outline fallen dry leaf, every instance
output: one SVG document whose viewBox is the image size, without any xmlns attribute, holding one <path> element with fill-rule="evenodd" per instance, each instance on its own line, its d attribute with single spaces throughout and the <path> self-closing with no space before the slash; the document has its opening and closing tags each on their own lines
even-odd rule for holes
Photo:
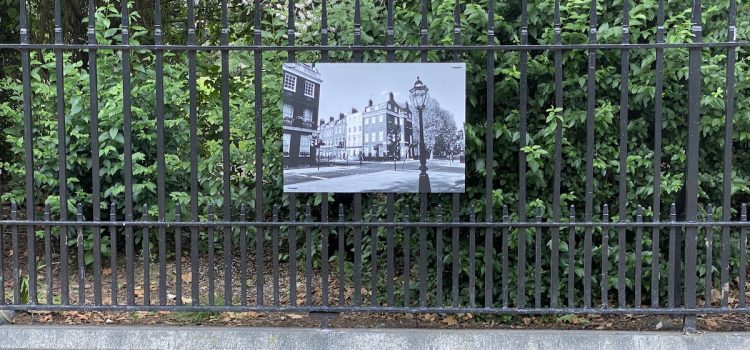
<svg viewBox="0 0 750 350">
<path fill-rule="evenodd" d="M 706 319 L 705 322 L 706 327 L 710 330 L 715 330 L 719 328 L 719 324 L 714 320 L 710 319 Z"/>
<path fill-rule="evenodd" d="M 286 316 L 292 319 L 300 319 L 304 318 L 304 315 L 296 314 L 286 314 Z"/>
<path fill-rule="evenodd" d="M 458 321 L 452 316 L 448 316 L 442 320 L 442 322 L 449 326 L 454 326 L 458 324 Z"/>
<path fill-rule="evenodd" d="M 717 303 L 721 300 L 722 296 L 722 294 L 719 290 L 715 289 L 711 289 L 711 299 L 712 303 Z"/>
<path fill-rule="evenodd" d="M 190 272 L 186 272 L 181 275 L 182 281 L 186 283 L 191 283 L 192 281 L 192 273 Z"/>
</svg>

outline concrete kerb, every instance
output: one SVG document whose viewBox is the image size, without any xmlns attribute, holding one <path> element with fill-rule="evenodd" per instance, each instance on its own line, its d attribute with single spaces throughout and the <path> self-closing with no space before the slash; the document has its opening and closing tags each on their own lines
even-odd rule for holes
<svg viewBox="0 0 750 350">
<path fill-rule="evenodd" d="M 554 330 L 463 330 L 411 329 L 338 329 L 260 328 L 202 327 L 91 326 L 21 326 L 8 325 L 0 327 L 0 349 L 229 349 L 462 349 L 597 349 L 689 349 L 750 348 L 750 333 L 703 333 L 690 335 L 674 332 L 558 331 Z"/>
</svg>

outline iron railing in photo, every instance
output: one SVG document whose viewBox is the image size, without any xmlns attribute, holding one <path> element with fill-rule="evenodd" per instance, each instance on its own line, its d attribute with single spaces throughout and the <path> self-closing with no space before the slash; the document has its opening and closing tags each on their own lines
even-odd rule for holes
<svg viewBox="0 0 750 350">
<path fill-rule="evenodd" d="M 622 43 L 598 43 L 596 1 L 592 1 L 587 43 L 564 43 L 560 0 L 554 1 L 554 44 L 530 44 L 527 0 L 520 0 L 519 43 L 495 43 L 495 0 L 488 1 L 486 44 L 462 45 L 462 3 L 455 1 L 454 45 L 433 45 L 428 42 L 428 3 L 422 0 L 418 45 L 394 45 L 394 0 L 387 1 L 386 45 L 362 45 L 361 2 L 354 1 L 353 45 L 329 45 L 327 5 L 323 0 L 319 45 L 295 45 L 295 1 L 288 1 L 287 46 L 262 44 L 261 1 L 253 2 L 254 43 L 230 46 L 227 1 L 222 0 L 220 45 L 196 45 L 195 1 L 187 1 L 187 44 L 163 44 L 160 1 L 154 1 L 154 44 L 130 44 L 128 5 L 121 5 L 121 43 L 100 45 L 95 34 L 95 1 L 88 1 L 88 42 L 63 43 L 60 0 L 55 1 L 55 44 L 30 43 L 27 1 L 20 0 L 20 43 L 0 43 L 0 49 L 18 51 L 21 64 L 23 121 L 24 203 L 3 203 L 0 240 L 0 308 L 14 310 L 100 310 L 366 312 L 530 314 L 654 314 L 685 315 L 685 329 L 695 329 L 696 314 L 750 312 L 746 302 L 747 246 L 747 210 L 744 204 L 732 215 L 733 127 L 736 51 L 750 46 L 747 41 L 736 41 L 736 0 L 729 0 L 727 41 L 703 42 L 701 0 L 692 0 L 692 43 L 665 43 L 665 1 L 659 0 L 655 43 L 633 42 L 630 37 L 628 1 L 623 3 Z M 467 52 L 486 55 L 486 126 L 495 124 L 495 90 L 496 52 L 511 51 L 519 54 L 518 149 L 528 145 L 529 55 L 541 52 L 554 52 L 554 106 L 564 106 L 563 53 L 574 49 L 588 54 L 585 124 L 585 190 L 583 215 L 562 204 L 563 110 L 556 108 L 551 214 L 527 218 L 527 152 L 518 150 L 518 210 L 496 205 L 494 160 L 495 130 L 485 127 L 485 214 L 466 208 L 465 195 L 418 194 L 419 208 L 395 209 L 396 194 L 354 194 L 350 202 L 330 203 L 329 194 L 323 194 L 319 205 L 299 205 L 299 195 L 288 193 L 287 203 L 263 203 L 269 183 L 254 181 L 254 202 L 232 210 L 230 140 L 229 54 L 236 52 L 253 53 L 255 101 L 262 101 L 264 69 L 262 55 L 271 52 L 286 52 L 291 63 L 299 52 L 320 52 L 320 61 L 327 62 L 331 52 L 353 52 L 353 61 L 361 63 L 364 52 L 384 51 L 388 62 L 395 61 L 395 52 L 417 51 L 426 63 L 429 51 L 450 52 L 458 63 Z M 103 198 L 100 178 L 97 74 L 89 74 L 91 166 L 90 216 L 84 214 L 80 202 L 71 219 L 67 211 L 36 207 L 38 196 L 56 195 L 59 203 L 68 203 L 64 69 L 64 51 L 87 51 L 90 71 L 96 72 L 97 53 L 106 49 L 122 53 L 122 195 Z M 726 50 L 726 63 L 722 218 L 714 220 L 712 208 L 699 216 L 701 73 L 702 50 Z M 628 121 L 630 52 L 641 50 L 655 51 L 652 208 L 648 212 L 628 201 Z M 662 124 L 664 51 L 677 48 L 689 51 L 686 163 L 683 203 L 671 204 L 668 221 L 661 221 Z M 609 206 L 594 203 L 595 181 L 596 64 L 598 51 L 620 52 L 619 159 L 617 221 L 610 220 Z M 187 53 L 189 106 L 189 209 L 167 213 L 164 84 L 165 52 Z M 196 56 L 200 52 L 220 52 L 223 205 L 219 212 L 199 206 L 199 151 Z M 131 53 L 144 50 L 155 54 L 156 204 L 134 202 L 133 166 Z M 41 188 L 34 174 L 34 110 L 30 53 L 35 50 L 54 50 L 59 188 Z M 255 132 L 254 178 L 263 179 L 264 134 Z M 254 130 L 263 130 L 263 111 L 277 107 L 254 103 Z M 715 233 L 719 232 L 720 261 L 713 261 Z M 366 195 L 376 204 L 370 212 L 362 203 Z M 449 199 L 449 209 L 436 204 L 436 199 Z M 109 217 L 98 208 L 109 202 Z M 610 264 L 617 266 L 615 275 L 610 275 Z M 666 279 L 666 298 L 660 288 Z M 134 213 L 143 205 L 140 220 Z M 92 236 L 91 248 L 83 239 Z M 148 215 L 155 204 L 155 217 Z M 575 257 L 582 250 L 582 261 Z"/>
</svg>

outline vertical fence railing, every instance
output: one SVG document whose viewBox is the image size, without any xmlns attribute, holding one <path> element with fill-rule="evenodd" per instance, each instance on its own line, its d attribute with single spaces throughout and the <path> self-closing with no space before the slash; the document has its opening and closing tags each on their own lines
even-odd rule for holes
<svg viewBox="0 0 750 350">
<path fill-rule="evenodd" d="M 594 169 L 594 147 L 596 96 L 596 49 L 588 49 L 587 92 L 586 133 L 586 171 L 584 221 L 593 221 Z M 584 235 L 584 307 L 589 309 L 592 305 L 592 253 L 593 228 L 587 226 Z M 592 45 L 596 44 L 597 38 L 597 21 L 596 0 L 592 0 L 590 7 L 589 22 L 588 43 Z"/>
<path fill-rule="evenodd" d="M 32 120 L 32 100 L 30 52 L 26 49 L 20 49 L 21 56 L 23 95 L 23 106 L 24 134 L 23 138 L 24 146 L 24 169 L 25 173 L 24 180 L 26 217 L 31 218 L 35 217 L 34 208 L 34 156 Z M 21 45 L 30 45 L 27 9 L 25 1 L 20 1 L 19 21 L 20 27 L 20 41 Z M 27 232 L 35 229 L 32 225 L 26 225 Z M 29 261 L 32 265 L 32 254 L 30 254 Z M 4 255 L 4 250 L 1 250 L 0 255 Z M 36 297 L 31 299 L 35 301 Z"/>
<path fill-rule="evenodd" d="M 91 177 L 92 188 L 91 192 L 92 220 L 97 221 L 101 220 L 101 198 L 99 144 L 99 134 L 98 85 L 97 74 L 89 74 L 89 98 L 91 146 L 91 159 L 92 179 Z M 94 301 L 95 305 L 102 305 L 101 258 L 101 234 L 102 230 L 99 228 L 94 228 L 93 247 L 94 269 Z M 89 45 L 93 46 L 97 45 L 96 33 L 95 28 L 96 23 L 95 12 L 95 1 L 89 0 L 87 6 L 88 16 L 87 41 Z M 97 72 L 97 49 L 90 49 L 88 56 L 89 67 L 90 71 Z M 156 75 L 158 80 L 162 79 L 164 73 L 157 70 Z M 157 119 L 163 117 L 163 111 L 157 111 Z M 165 202 L 159 201 L 159 208 L 165 208 Z M 160 189 L 163 189 L 163 183 L 160 183 Z M 157 85 L 157 95 L 159 95 L 159 88 Z"/>
<path fill-rule="evenodd" d="M 166 222 L 166 191 L 165 142 L 164 94 L 164 82 L 163 78 L 164 72 L 164 52 L 160 50 L 155 50 L 155 105 L 157 137 L 157 192 L 158 222 Z M 159 226 L 159 273 L 160 277 L 159 282 L 160 284 L 159 305 L 166 305 L 166 278 L 161 276 L 166 276 L 166 228 Z M 163 45 L 162 19 L 160 0 L 154 1 L 154 35 L 155 45 Z M 181 295 L 181 265 L 178 272 L 176 271 L 177 284 Z M 178 249 L 175 258 L 176 262 L 182 259 Z M 175 231 L 175 237 L 180 235 Z M 181 304 L 181 299 L 176 298 Z"/>
<path fill-rule="evenodd" d="M 322 1 L 320 45 L 296 46 L 295 1 L 288 1 L 285 46 L 263 45 L 262 1 L 253 1 L 252 46 L 231 46 L 228 1 L 222 0 L 219 45 L 200 46 L 197 41 L 195 1 L 187 1 L 186 45 L 165 45 L 160 0 L 154 2 L 154 45 L 131 45 L 130 10 L 126 1 L 121 5 L 121 45 L 104 45 L 97 42 L 95 1 L 87 1 L 87 44 L 65 44 L 59 0 L 54 5 L 54 44 L 30 44 L 26 1 L 20 1 L 20 44 L 0 44 L 0 48 L 20 51 L 22 88 L 24 168 L 23 210 L 14 201 L 0 223 L 0 305 L 14 309 L 132 310 L 198 310 L 470 312 L 491 313 L 662 313 L 686 315 L 686 328 L 695 328 L 695 313 L 750 312 L 745 299 L 747 260 L 747 206 L 739 205 L 739 220 L 732 220 L 732 172 L 737 48 L 750 46 L 736 39 L 737 1 L 730 0 L 726 42 L 702 41 L 702 3 L 693 0 L 691 14 L 692 43 L 666 44 L 665 2 L 657 2 L 655 44 L 632 44 L 628 2 L 623 2 L 621 43 L 599 44 L 597 2 L 591 1 L 586 44 L 564 44 L 560 0 L 554 2 L 551 44 L 530 44 L 528 1 L 521 0 L 518 45 L 497 44 L 494 0 L 488 1 L 486 45 L 462 45 L 462 2 L 456 1 L 452 14 L 453 46 L 431 46 L 428 1 L 419 2 L 419 44 L 397 46 L 394 1 L 386 1 L 385 45 L 363 46 L 362 3 L 354 1 L 353 46 L 329 46 L 328 2 Z M 329 193 L 321 193 L 320 205 L 306 204 L 304 195 L 288 194 L 288 203 L 263 203 L 269 189 L 264 189 L 264 109 L 277 107 L 264 104 L 264 51 L 286 52 L 288 63 L 296 62 L 298 51 L 317 51 L 325 63 L 333 51 L 351 51 L 354 63 L 371 59 L 365 54 L 385 50 L 385 60 L 393 63 L 399 50 L 418 52 L 419 62 L 428 62 L 428 52 L 446 50 L 459 63 L 468 51 L 485 54 L 486 89 L 484 187 L 479 206 L 463 210 L 462 194 L 440 195 L 352 195 L 351 205 L 329 201 Z M 91 146 L 91 216 L 84 215 L 83 203 L 69 204 L 66 135 L 65 54 L 72 50 L 87 50 L 90 70 L 95 73 L 101 50 L 121 52 L 123 159 L 123 200 L 102 197 L 99 133 L 100 102 L 98 74 L 88 74 Z M 709 203 L 704 220 L 699 220 L 699 176 L 702 52 L 708 48 L 727 49 L 721 218 L 717 220 Z M 689 52 L 688 102 L 684 218 L 673 203 L 662 221 L 662 140 L 665 49 L 684 48 Z M 526 147 L 529 143 L 530 56 L 547 53 L 553 56 L 554 155 L 549 213 L 528 204 Z M 653 201 L 650 215 L 640 204 L 628 202 L 630 172 L 628 168 L 631 52 L 655 50 L 653 136 Z M 180 204 L 168 220 L 167 178 L 164 74 L 169 51 L 186 53 L 189 138 L 189 220 L 183 220 Z M 46 202 L 38 214 L 34 196 L 42 197 L 34 178 L 34 129 L 31 49 L 53 49 L 55 67 L 58 209 Z M 597 50 L 612 50 L 620 53 L 619 139 L 616 215 L 606 203 L 595 209 L 597 92 Z M 156 214 L 134 198 L 133 147 L 133 87 L 131 83 L 131 53 L 144 48 L 155 55 Z M 518 200 L 516 213 L 495 199 L 496 179 L 504 175 L 495 173 L 496 80 L 497 54 L 506 51 L 518 52 Z M 233 212 L 232 109 L 230 58 L 232 51 L 253 52 L 254 204 L 238 203 L 239 212 Z M 573 206 L 563 202 L 564 118 L 571 111 L 565 110 L 564 54 L 573 49 L 586 51 L 585 134 L 585 171 L 582 221 Z M 220 57 L 221 141 L 221 211 L 201 202 L 198 73 L 199 52 L 218 52 Z M 189 273 L 183 274 L 183 232 L 190 233 Z M 93 236 L 93 266 L 87 268 L 85 236 Z M 730 307 L 729 296 L 737 276 L 738 303 Z M 714 259 L 715 232 L 720 231 L 721 247 Z M 26 268 L 19 252 L 26 234 Z M 714 283 L 719 280 L 720 301 L 714 301 Z M 400 205 L 418 199 L 419 209 Z M 109 262 L 103 261 L 102 248 L 109 248 Z M 140 220 L 135 219 L 135 205 L 142 206 Z M 148 244 L 152 233 L 156 238 L 156 250 Z M 634 253 L 634 267 L 628 267 L 629 254 Z M 169 255 L 170 240 L 174 243 L 174 256 Z M 152 301 L 152 279 L 157 293 Z M 503 214 L 496 220 L 496 205 Z M 699 277 L 700 262 L 706 269 Z M 418 209 L 418 221 L 410 220 Z M 8 245 L 14 254 L 5 256 Z M 420 142 L 419 152 L 428 152 Z M 666 281 L 667 291 L 658 289 Z"/>
<path fill-rule="evenodd" d="M 688 141 L 686 151 L 686 177 L 685 194 L 686 198 L 685 205 L 686 221 L 693 222 L 697 221 L 698 207 L 698 178 L 699 142 L 700 138 L 699 129 L 701 106 L 701 77 L 702 49 L 698 47 L 689 48 L 688 110 L 689 110 L 687 123 L 688 129 L 687 135 Z M 687 227 L 685 235 L 685 278 L 684 303 L 686 308 L 695 308 L 697 300 L 696 290 L 697 284 L 697 229 L 693 227 Z M 702 15 L 701 0 L 694 0 L 691 15 L 693 42 L 701 43 L 702 39 Z M 685 321 L 687 328 L 695 328 L 696 316 L 688 316 Z"/>
<path fill-rule="evenodd" d="M 664 51 L 662 48 L 656 48 L 655 69 L 654 127 L 654 143 L 653 150 L 654 154 L 653 167 L 653 187 L 652 218 L 653 222 L 659 222 L 661 218 L 661 172 L 662 162 L 661 158 L 662 150 L 662 139 L 663 77 Z M 660 254 L 659 242 L 661 237 L 660 232 L 660 227 L 656 226 L 652 230 L 651 287 L 651 308 L 659 307 L 659 289 L 660 271 L 661 271 L 659 258 Z M 665 30 L 664 23 L 665 19 L 664 0 L 659 0 L 657 16 L 657 20 L 656 41 L 658 45 L 665 42 Z"/>
<path fill-rule="evenodd" d="M 254 62 L 254 93 L 255 101 L 254 106 L 255 116 L 255 141 L 256 145 L 255 152 L 255 205 L 254 209 L 256 221 L 264 221 L 263 212 L 264 212 L 263 191 L 263 159 L 264 143 L 262 130 L 263 126 L 262 118 L 263 114 L 262 69 L 262 50 L 257 50 L 253 52 Z M 254 23 L 253 41 L 255 45 L 262 46 L 262 41 L 260 9 L 260 0 L 254 2 Z M 258 281 L 257 287 L 259 296 L 256 302 L 258 306 L 264 305 L 263 298 L 263 280 L 262 272 L 259 270 L 256 277 Z M 256 240 L 264 235 L 261 225 L 256 227 Z M 262 255 L 256 255 L 256 259 L 260 260 Z M 259 245 L 256 241 L 256 251 Z"/>
<path fill-rule="evenodd" d="M 724 148 L 723 160 L 724 170 L 723 168 L 722 207 L 722 221 L 731 221 L 732 174 L 733 136 L 734 99 L 735 91 L 735 75 L 736 49 L 731 46 L 727 48 L 726 88 Z M 721 286 L 721 307 L 727 307 L 728 303 L 728 288 L 724 288 L 729 282 L 729 260 L 730 248 L 729 244 L 730 228 L 725 226 L 721 228 L 722 233 L 720 282 Z M 728 34 L 727 41 L 732 43 L 736 41 L 736 0 L 730 0 L 729 7 Z"/>
<path fill-rule="evenodd" d="M 552 204 L 552 222 L 559 222 L 560 216 L 560 207 L 562 159 L 562 145 L 563 127 L 562 123 L 564 102 L 563 97 L 563 51 L 557 48 L 554 52 L 555 77 L 554 80 L 555 92 L 554 96 L 555 120 L 554 170 L 553 179 Z M 559 227 L 555 226 L 551 228 L 551 252 L 550 281 L 550 307 L 554 308 L 558 306 L 559 264 L 559 250 L 560 246 L 559 233 Z M 554 45 L 562 45 L 562 29 L 560 9 L 560 0 L 555 0 L 553 32 L 554 30 Z"/>
<path fill-rule="evenodd" d="M 60 206 L 59 217 L 60 221 L 68 221 L 67 182 L 67 163 L 65 117 L 64 71 L 63 50 L 59 48 L 55 50 L 56 94 L 56 101 L 58 160 L 58 193 Z M 54 22 L 54 38 L 55 44 L 59 45 L 63 43 L 63 35 L 61 25 L 61 17 L 60 0 L 56 0 L 54 4 L 55 17 Z M 67 303 L 69 299 L 69 280 L 68 265 L 67 261 L 63 261 L 61 265 L 61 279 L 62 299 L 63 303 Z M 68 252 L 67 238 L 68 232 L 68 227 L 61 227 L 61 256 L 66 257 Z M 123 62 L 123 70 L 126 66 L 126 61 L 124 57 Z M 128 165 L 126 162 L 125 166 L 127 169 Z M 32 203 L 27 203 L 28 207 Z"/>
<path fill-rule="evenodd" d="M 628 131 L 629 77 L 630 52 L 628 48 L 621 49 L 621 87 L 619 119 L 619 159 L 618 220 L 624 223 L 627 219 L 627 183 Z M 618 293 L 618 307 L 623 308 L 626 304 L 625 273 L 626 227 L 620 227 L 618 231 L 618 281 L 617 285 Z M 623 1 L 622 36 L 622 44 L 630 44 L 629 9 L 629 1 Z"/>
<path fill-rule="evenodd" d="M 518 219 L 521 223 L 526 221 L 527 180 L 526 177 L 526 153 L 524 150 L 527 144 L 527 131 L 528 97 L 529 93 L 528 84 L 528 61 L 529 52 L 522 48 L 519 52 L 520 79 L 519 84 L 519 150 L 518 154 L 519 162 L 519 182 Z M 518 264 L 517 269 L 517 281 L 516 304 L 522 308 L 525 304 L 525 264 Z M 528 25 L 528 0 L 522 0 L 521 7 L 520 41 L 521 45 L 528 45 L 529 40 Z M 526 229 L 519 228 L 517 232 L 517 262 L 525 261 Z M 471 268 L 472 274 L 474 273 L 474 268 Z"/>
</svg>

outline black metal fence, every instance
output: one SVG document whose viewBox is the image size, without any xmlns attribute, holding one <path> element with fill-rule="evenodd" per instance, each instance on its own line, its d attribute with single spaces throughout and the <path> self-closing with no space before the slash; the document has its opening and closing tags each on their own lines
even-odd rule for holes
<svg viewBox="0 0 750 350">
<path fill-rule="evenodd" d="M 559 0 L 555 1 L 554 45 L 528 45 L 527 1 L 521 1 L 520 44 L 494 44 L 492 29 L 487 30 L 488 45 L 461 45 L 460 3 L 456 0 L 455 45 L 427 45 L 427 2 L 422 0 L 421 45 L 393 46 L 393 1 L 388 1 L 388 45 L 361 46 L 359 2 L 355 5 L 354 46 L 329 46 L 326 13 L 322 18 L 321 46 L 295 46 L 293 1 L 289 2 L 288 47 L 261 44 L 260 2 L 255 0 L 255 41 L 252 45 L 228 46 L 227 3 L 222 0 L 221 46 L 196 46 L 193 1 L 188 1 L 188 45 L 162 45 L 159 1 L 155 1 L 155 45 L 129 45 L 127 6 L 122 7 L 122 45 L 98 45 L 94 31 L 94 1 L 89 1 L 89 34 L 87 44 L 63 44 L 60 26 L 60 1 L 56 1 L 55 44 L 30 44 L 25 0 L 20 3 L 21 44 L 1 43 L 0 48 L 18 50 L 22 62 L 25 163 L 25 199 L 34 204 L 35 180 L 30 51 L 44 49 L 56 52 L 58 144 L 66 145 L 62 55 L 65 50 L 88 50 L 92 71 L 96 71 L 96 50 L 114 50 L 122 52 L 124 183 L 124 210 L 101 213 L 100 176 L 93 176 L 91 193 L 92 217 L 70 217 L 64 209 L 54 219 L 48 206 L 42 214 L 32 205 L 12 206 L 9 216 L 2 219 L 0 241 L 0 308 L 23 310 L 169 310 L 345 312 L 465 312 L 503 314 L 609 313 L 686 314 L 686 327 L 694 326 L 696 313 L 746 313 L 747 223 L 746 207 L 742 204 L 740 220 L 731 220 L 731 194 L 735 49 L 750 46 L 748 42 L 735 41 L 735 0 L 730 0 L 728 41 L 705 43 L 701 41 L 701 0 L 692 1 L 692 43 L 664 43 L 664 1 L 659 1 L 657 43 L 631 43 L 628 27 L 628 1 L 624 2 L 623 35 L 621 44 L 597 44 L 596 11 L 591 11 L 589 44 L 562 44 Z M 528 56 L 531 51 L 554 50 L 555 106 L 563 106 L 562 55 L 567 49 L 588 51 L 585 207 L 581 221 L 571 206 L 566 219 L 560 204 L 562 126 L 557 122 L 551 218 L 526 218 L 526 153 L 520 151 L 518 220 L 511 222 L 507 206 L 500 220 L 493 216 L 493 177 L 493 140 L 493 128 L 486 128 L 486 213 L 482 222 L 460 215 L 461 194 L 453 194 L 445 218 L 442 207 L 429 208 L 430 194 L 419 194 L 419 212 L 394 213 L 394 194 L 385 194 L 385 217 L 363 215 L 362 194 L 354 194 L 353 208 L 330 207 L 327 194 L 318 208 L 305 207 L 305 220 L 298 221 L 296 197 L 290 193 L 288 218 L 281 217 L 275 204 L 270 222 L 259 215 L 249 221 L 244 208 L 235 216 L 226 204 L 219 219 L 211 210 L 207 221 L 199 221 L 196 116 L 196 51 L 221 51 L 222 86 L 227 87 L 230 51 L 251 51 L 255 58 L 255 95 L 262 94 L 262 54 L 271 51 L 288 51 L 291 61 L 299 51 L 319 51 L 324 62 L 330 51 L 352 51 L 357 62 L 367 50 L 419 51 L 424 62 L 429 51 L 463 52 L 481 52 L 487 55 L 487 125 L 494 125 L 494 52 L 513 51 L 520 53 L 519 130 L 527 130 Z M 669 222 L 660 221 L 661 127 L 654 130 L 654 201 L 652 221 L 646 221 L 639 206 L 637 215 L 627 221 L 627 171 L 620 171 L 619 220 L 611 223 L 606 205 L 600 220 L 593 215 L 596 50 L 616 50 L 622 54 L 621 72 L 623 79 L 620 113 L 620 168 L 626 170 L 627 146 L 629 51 L 656 50 L 655 125 L 661 125 L 664 49 L 689 49 L 689 71 L 684 221 L 678 221 L 675 204 L 671 208 Z M 190 106 L 190 220 L 166 221 L 164 182 L 163 54 L 169 50 L 188 53 Z M 699 122 L 701 115 L 701 50 L 726 49 L 727 59 L 725 138 L 722 219 L 698 218 Z M 130 55 L 133 50 L 152 50 L 156 58 L 156 111 L 158 170 L 158 218 L 135 218 L 133 202 Z M 97 76 L 91 73 L 90 125 L 93 174 L 99 174 Z M 229 94 L 222 88 L 224 168 L 229 170 Z M 67 203 L 66 147 L 59 147 L 59 203 Z M 593 250 L 608 252 L 613 231 L 618 241 L 618 259 L 592 260 Z M 137 253 L 133 234 L 142 229 L 142 242 L 149 242 L 151 233 L 159 238 L 155 253 L 148 243 Z M 92 264 L 87 268 L 83 234 L 90 231 L 94 236 Z M 712 273 L 716 265 L 720 274 L 720 302 L 712 302 Z M 123 230 L 125 238 L 125 269 L 118 265 L 117 233 Z M 264 183 L 255 181 L 255 210 L 263 212 Z M 263 178 L 263 147 L 255 147 L 255 175 Z M 714 233 L 720 231 L 721 262 L 712 262 Z M 263 108 L 276 108 L 255 103 L 255 130 L 262 130 Z M 110 234 L 110 262 L 102 261 L 101 239 Z M 59 258 L 52 258 L 52 230 L 60 234 Z M 230 203 L 229 172 L 224 173 L 224 203 Z M 660 299 L 659 285 L 666 277 L 669 287 L 667 300 Z M 626 247 L 635 251 L 634 268 L 626 267 Z M 459 243 L 469 240 L 468 258 L 460 259 Z M 477 245 L 484 236 L 484 261 L 476 261 Z M 494 28 L 494 1 L 489 1 L 488 28 Z M 661 276 L 661 254 L 667 254 L 668 275 Z M 739 301 L 733 306 L 728 302 L 730 290 L 737 288 Z M 412 235 L 419 235 L 418 255 L 409 247 Z M 517 240 L 517 256 L 510 257 L 508 240 Z M 582 265 L 573 261 L 576 248 L 585 252 Z M 568 262 L 561 268 L 561 244 L 566 245 Z M 451 254 L 445 255 L 444 234 L 450 235 Z M 68 252 L 67 240 L 77 238 L 76 252 Z M 602 275 L 592 279 L 593 264 L 601 264 Z M 702 280 L 699 276 L 699 253 L 706 264 Z M 739 257 L 739 270 L 730 272 L 730 260 Z M 350 258 L 345 241 L 353 236 L 353 254 Z M 669 247 L 658 247 L 663 234 L 668 233 Z M 205 235 L 209 243 L 204 254 L 198 240 Z M 151 256 L 156 256 L 157 275 L 152 277 Z M 222 257 L 214 256 L 217 241 L 222 242 Z M 616 276 L 609 276 L 609 263 L 618 265 Z M 533 251 L 526 252 L 528 236 L 535 242 Z M 19 254 L 25 234 L 27 257 Z M 260 132 L 254 135 L 257 146 L 265 142 Z M 183 250 L 183 240 L 190 242 L 189 258 Z M 475 280 L 478 269 L 484 270 L 484 281 Z M 519 145 L 526 145 L 526 133 L 520 132 Z M 534 266 L 526 266 L 527 256 L 535 256 Z M 175 254 L 168 254 L 167 243 L 173 241 Z M 729 238 L 739 236 L 739 246 L 732 246 Z M 434 272 L 434 284 L 428 280 L 428 268 Z M 642 244 L 650 232 L 651 246 Z M 123 273 L 127 285 L 117 285 Z M 362 266 L 364 253 L 371 266 Z M 650 269 L 651 281 L 641 278 Z M 501 250 L 492 251 L 499 238 Z M 352 220 L 344 220 L 345 213 L 352 213 Z M 541 258 L 550 255 L 549 266 Z M 43 235 L 32 234 L 41 227 Z"/>
</svg>

